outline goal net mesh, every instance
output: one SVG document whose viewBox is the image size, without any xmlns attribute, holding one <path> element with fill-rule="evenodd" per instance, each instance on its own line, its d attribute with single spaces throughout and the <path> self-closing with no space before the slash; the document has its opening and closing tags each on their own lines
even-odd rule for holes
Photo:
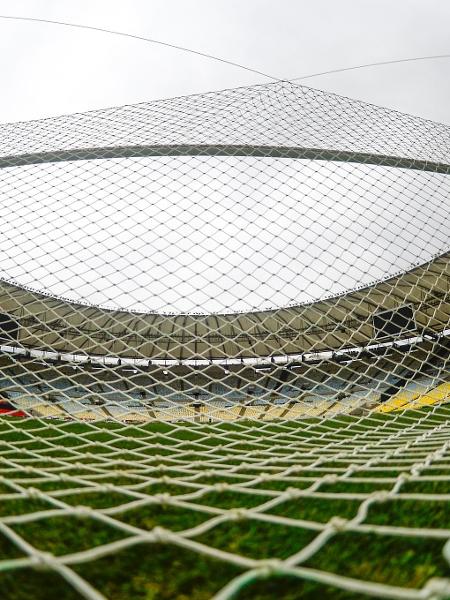
<svg viewBox="0 0 450 600">
<path fill-rule="evenodd" d="M 450 597 L 450 370 L 450 274 L 449 257 L 450 127 L 287 82 L 263 85 L 0 126 L 0 582 L 4 598 L 146 598 L 361 598 L 441 599 Z"/>
</svg>

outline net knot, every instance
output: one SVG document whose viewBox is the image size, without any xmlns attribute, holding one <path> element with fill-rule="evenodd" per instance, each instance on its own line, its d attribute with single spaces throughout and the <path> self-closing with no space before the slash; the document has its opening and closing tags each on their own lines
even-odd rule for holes
<svg viewBox="0 0 450 600">
<path fill-rule="evenodd" d="M 33 499 L 38 499 L 42 498 L 44 494 L 43 495 L 42 491 L 33 487 L 30 487 L 26 489 L 26 494 L 28 498 Z"/>
<path fill-rule="evenodd" d="M 336 483 L 338 480 L 338 475 L 334 473 L 332 473 L 324 475 L 322 479 L 323 483 Z"/>
<path fill-rule="evenodd" d="M 156 542 L 162 543 L 166 543 L 168 542 L 170 537 L 169 535 L 169 531 L 159 526 L 157 526 L 153 528 L 151 532 Z"/>
<path fill-rule="evenodd" d="M 285 494 L 288 499 L 296 499 L 302 496 L 304 491 L 294 487 L 289 487 L 285 490 Z"/>
<path fill-rule="evenodd" d="M 111 492 L 115 491 L 115 485 L 111 483 L 106 483 L 101 486 L 101 491 L 107 492 Z"/>
<path fill-rule="evenodd" d="M 373 492 L 370 497 L 375 501 L 381 503 L 387 501 L 390 495 L 390 493 L 386 490 L 379 490 L 374 492 Z"/>
<path fill-rule="evenodd" d="M 414 476 L 419 476 L 421 472 L 422 469 L 426 468 L 426 465 L 422 463 L 421 463 L 414 465 L 411 469 L 411 475 Z"/>
<path fill-rule="evenodd" d="M 282 561 L 278 559 L 268 559 L 260 561 L 259 565 L 258 570 L 262 577 L 269 577 L 276 573 L 280 571 L 280 567 L 282 566 Z"/>
<path fill-rule="evenodd" d="M 221 482 L 219 483 L 218 483 L 213 486 L 215 491 L 222 492 L 227 491 L 229 488 L 229 484 L 226 482 Z"/>
<path fill-rule="evenodd" d="M 348 521 L 345 519 L 337 516 L 333 516 L 328 523 L 328 524 L 334 531 L 338 532 L 345 531 Z"/>
<path fill-rule="evenodd" d="M 34 558 L 36 562 L 34 565 L 34 569 L 39 570 L 48 570 L 54 568 L 56 560 L 53 554 L 49 552 L 43 552 L 39 551 L 34 554 Z"/>
<path fill-rule="evenodd" d="M 92 516 L 93 512 L 93 511 L 92 507 L 88 506 L 81 505 L 74 507 L 74 512 L 77 517 L 82 518 L 86 518 Z"/>
<path fill-rule="evenodd" d="M 430 464 L 433 460 L 436 461 L 441 459 L 445 457 L 446 451 L 442 448 L 435 451 L 430 459 Z"/>
<path fill-rule="evenodd" d="M 234 508 L 230 510 L 229 509 L 228 514 L 231 520 L 242 520 L 247 518 L 248 516 L 248 510 L 243 508 Z"/>
<path fill-rule="evenodd" d="M 168 493 L 162 493 L 154 496 L 155 499 L 159 504 L 163 505 L 170 504 L 171 500 L 171 495 Z"/>
</svg>

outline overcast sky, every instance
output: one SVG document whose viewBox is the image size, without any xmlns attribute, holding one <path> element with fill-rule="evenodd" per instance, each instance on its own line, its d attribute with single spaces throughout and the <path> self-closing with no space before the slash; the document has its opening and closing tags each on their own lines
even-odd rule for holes
<svg viewBox="0 0 450 600">
<path fill-rule="evenodd" d="M 365 63 L 424 55 L 450 53 L 450 2 L 446 0 L 261 0 L 82 0 L 0 0 L 0 14 L 61 20 L 118 30 L 188 47 L 249 66 L 281 78 L 291 78 L 316 72 Z M 21 120 L 263 82 L 269 80 L 237 68 L 160 46 L 101 33 L 48 25 L 0 20 L 0 64 L 3 78 L 0 99 L 0 122 Z M 310 85 L 437 120 L 450 123 L 450 58 L 372 68 L 307 80 Z"/>
</svg>

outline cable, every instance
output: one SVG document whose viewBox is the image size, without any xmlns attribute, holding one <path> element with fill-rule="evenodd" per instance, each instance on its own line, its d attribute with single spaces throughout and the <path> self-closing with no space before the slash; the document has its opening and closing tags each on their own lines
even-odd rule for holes
<svg viewBox="0 0 450 600">
<path fill-rule="evenodd" d="M 0 15 L 0 19 L 50 24 L 105 33 L 138 40 L 178 50 L 242 69 L 252 73 L 257 74 L 275 81 L 283 81 L 282 79 L 245 65 L 207 53 L 182 46 L 138 35 L 94 26 L 40 18 L 28 17 L 9 15 Z M 439 55 L 435 55 L 414 57 L 369 63 L 309 74 L 307 75 L 283 80 L 292 82 L 299 81 L 321 76 L 345 72 L 359 69 L 418 61 L 431 60 L 450 58 L 450 54 L 443 54 Z"/>
<path fill-rule="evenodd" d="M 206 53 L 174 44 L 155 39 L 119 31 L 99 27 L 40 18 L 27 17 L 7 15 L 0 15 L 0 19 L 32 22 L 37 23 L 43 23 L 56 25 L 105 33 L 138 40 L 178 50 L 206 58 L 232 66 L 257 74 L 276 81 L 280 80 L 279 78 L 250 67 L 222 58 Z"/>
<path fill-rule="evenodd" d="M 450 54 L 443 54 L 441 55 L 435 55 L 415 57 L 370 63 L 349 67 L 330 70 L 311 74 L 304 76 L 288 79 L 293 82 L 320 76 L 365 68 L 387 65 L 418 61 L 450 58 Z"/>
</svg>

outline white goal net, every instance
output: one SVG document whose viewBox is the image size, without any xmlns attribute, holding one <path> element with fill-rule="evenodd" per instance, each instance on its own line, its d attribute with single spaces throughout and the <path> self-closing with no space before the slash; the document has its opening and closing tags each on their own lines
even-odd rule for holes
<svg viewBox="0 0 450 600">
<path fill-rule="evenodd" d="M 287 82 L 283 82 L 0 126 L 0 582 L 6 598 L 162 598 L 349 598 L 370 597 L 438 600 L 449 597 L 450 525 L 450 298 L 450 127 Z"/>
</svg>

